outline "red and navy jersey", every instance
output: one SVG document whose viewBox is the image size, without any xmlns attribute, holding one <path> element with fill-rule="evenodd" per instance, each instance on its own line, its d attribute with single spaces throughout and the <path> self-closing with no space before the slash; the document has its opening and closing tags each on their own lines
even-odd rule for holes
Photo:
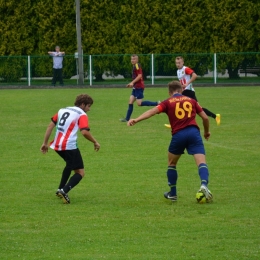
<svg viewBox="0 0 260 260">
<path fill-rule="evenodd" d="M 156 107 L 159 109 L 160 113 L 163 112 L 167 114 L 171 125 L 172 130 L 172 134 L 174 134 L 183 129 L 189 126 L 194 126 L 198 128 L 199 129 L 195 119 L 196 115 L 197 114 L 201 113 L 203 110 L 196 100 L 190 98 L 182 95 L 180 94 L 176 94 L 161 103 Z"/>
<path fill-rule="evenodd" d="M 135 83 L 133 87 L 137 89 L 144 89 L 144 85 L 143 74 L 142 69 L 140 63 L 135 63 L 137 64 L 133 65 L 132 74 L 132 79 L 134 80 L 137 76 L 141 74 L 142 76 L 140 80 Z"/>
<path fill-rule="evenodd" d="M 56 124 L 56 131 L 54 140 L 51 143 L 50 148 L 60 151 L 65 150 L 73 150 L 77 148 L 77 133 L 78 129 L 82 130 L 84 129 L 89 130 L 88 122 L 88 118 L 85 112 L 80 108 L 75 106 L 73 107 L 69 107 L 60 109 L 59 112 L 52 117 L 52 121 Z"/>
</svg>

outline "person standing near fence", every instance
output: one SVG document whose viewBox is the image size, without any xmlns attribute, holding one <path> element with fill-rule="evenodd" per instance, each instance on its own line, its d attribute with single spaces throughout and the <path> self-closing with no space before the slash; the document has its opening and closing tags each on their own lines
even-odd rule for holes
<svg viewBox="0 0 260 260">
<path fill-rule="evenodd" d="M 184 61 L 183 57 L 179 56 L 175 59 L 176 66 L 178 70 L 177 71 L 177 76 L 182 86 L 183 90 L 182 95 L 189 97 L 198 101 L 196 97 L 194 87 L 193 89 L 192 82 L 196 81 L 197 75 L 190 67 L 184 66 Z M 220 114 L 215 114 L 207 109 L 203 107 L 203 111 L 205 112 L 207 116 L 214 118 L 216 121 L 217 125 L 220 125 L 221 119 L 221 118 Z"/>
<path fill-rule="evenodd" d="M 157 106 L 159 102 L 145 101 L 143 101 L 144 95 L 143 96 L 145 86 L 144 85 L 143 74 L 142 70 L 141 65 L 138 61 L 139 61 L 139 59 L 137 55 L 133 54 L 131 57 L 131 62 L 133 66 L 132 73 L 132 79 L 133 79 L 127 86 L 128 88 L 132 88 L 132 92 L 130 96 L 128 108 L 125 118 L 121 118 L 120 120 L 121 122 L 125 122 L 129 121 L 130 118 L 133 111 L 133 104 L 136 100 L 138 106 Z"/>
<path fill-rule="evenodd" d="M 59 46 L 56 46 L 55 48 L 55 52 L 49 51 L 48 54 L 53 57 L 53 72 L 52 85 L 55 86 L 57 81 L 59 80 L 61 86 L 63 86 L 64 85 L 62 75 L 63 61 L 63 57 L 65 54 L 65 52 L 61 52 Z"/>
</svg>

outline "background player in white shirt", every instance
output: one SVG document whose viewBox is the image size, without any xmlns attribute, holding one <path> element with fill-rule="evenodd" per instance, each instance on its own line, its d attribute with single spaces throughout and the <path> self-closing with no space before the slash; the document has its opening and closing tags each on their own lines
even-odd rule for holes
<svg viewBox="0 0 260 260">
<path fill-rule="evenodd" d="M 195 94 L 195 91 L 192 84 L 196 79 L 197 77 L 197 75 L 191 68 L 184 66 L 184 61 L 183 57 L 179 56 L 175 58 L 176 67 L 178 68 L 177 73 L 178 78 L 180 82 L 182 85 L 183 90 L 182 94 L 198 101 Z M 211 117 L 215 119 L 217 123 L 217 125 L 220 125 L 221 119 L 220 114 L 215 114 L 207 109 L 203 107 L 204 112 L 208 115 L 207 116 Z"/>
<path fill-rule="evenodd" d="M 55 48 L 55 52 L 51 51 L 48 52 L 49 55 L 53 57 L 53 72 L 52 85 L 54 86 L 56 85 L 56 81 L 60 80 L 60 85 L 62 86 L 64 85 L 62 75 L 63 61 L 63 57 L 65 54 L 65 52 L 61 52 L 59 46 L 56 46 Z"/>
<path fill-rule="evenodd" d="M 65 161 L 66 165 L 63 171 L 59 187 L 56 193 L 56 195 L 62 199 L 64 203 L 71 203 L 67 193 L 80 182 L 84 175 L 84 166 L 81 154 L 77 146 L 77 131 L 80 130 L 83 136 L 94 144 L 94 148 L 97 152 L 100 148 L 100 145 L 89 131 L 88 119 L 86 112 L 90 110 L 90 108 L 93 103 L 93 99 L 87 94 L 82 94 L 77 96 L 73 107 L 61 108 L 51 119 L 52 121 L 49 125 L 46 131 L 43 143 L 40 149 L 42 153 L 48 152 L 48 141 L 53 129 L 56 127 L 55 139 L 51 142 L 50 148 L 54 149 Z M 72 170 L 74 171 L 74 175 L 69 179 Z"/>
</svg>

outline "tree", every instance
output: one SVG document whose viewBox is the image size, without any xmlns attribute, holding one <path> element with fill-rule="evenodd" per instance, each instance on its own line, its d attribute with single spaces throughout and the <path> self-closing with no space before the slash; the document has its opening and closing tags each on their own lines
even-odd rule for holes
<svg viewBox="0 0 260 260">
<path fill-rule="evenodd" d="M 231 0 L 212 1 L 208 0 L 181 0 L 177 1 L 167 0 L 140 0 L 136 1 L 120 0 L 107 0 L 99 1 L 81 0 L 82 37 L 84 54 L 100 55 L 109 54 L 138 54 L 197 53 L 250 52 L 259 50 L 260 44 L 259 38 L 260 32 L 260 1 L 242 0 L 238 2 Z M 58 44 L 68 54 L 73 54 L 76 50 L 76 29 L 74 0 L 44 0 L 34 1 L 30 0 L 8 1 L 0 0 L 0 12 L 5 14 L 0 21 L 1 44 L 0 49 L 0 55 L 21 55 L 44 54 Z M 243 62 L 243 57 L 229 55 L 220 59 L 218 65 L 219 70 L 228 69 L 230 77 L 237 77 L 239 68 Z M 112 75 L 119 73 L 118 62 L 116 58 L 109 61 L 103 57 L 102 59 L 96 59 L 94 66 L 96 78 L 102 79 L 103 67 Z M 191 61 L 202 75 L 205 69 L 211 69 L 212 65 L 210 59 L 192 56 L 195 58 Z M 163 65 L 165 70 L 171 71 L 171 62 L 167 56 L 161 58 L 159 63 Z M 150 71 L 145 69 L 147 76 Z"/>
</svg>

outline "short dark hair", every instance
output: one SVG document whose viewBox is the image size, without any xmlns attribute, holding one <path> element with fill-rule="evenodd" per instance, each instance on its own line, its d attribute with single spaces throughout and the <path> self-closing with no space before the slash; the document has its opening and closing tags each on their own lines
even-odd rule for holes
<svg viewBox="0 0 260 260">
<path fill-rule="evenodd" d="M 176 60 L 183 60 L 184 62 L 184 58 L 182 56 L 178 56 L 177 55 Z"/>
<path fill-rule="evenodd" d="M 169 92 L 172 93 L 178 91 L 182 89 L 182 87 L 179 81 L 173 81 L 169 83 L 168 84 Z"/>
<path fill-rule="evenodd" d="M 92 105 L 94 101 L 93 100 L 89 95 L 85 94 L 81 94 L 77 96 L 75 101 L 74 104 L 74 105 L 78 107 L 82 104 L 87 105 Z"/>
</svg>

